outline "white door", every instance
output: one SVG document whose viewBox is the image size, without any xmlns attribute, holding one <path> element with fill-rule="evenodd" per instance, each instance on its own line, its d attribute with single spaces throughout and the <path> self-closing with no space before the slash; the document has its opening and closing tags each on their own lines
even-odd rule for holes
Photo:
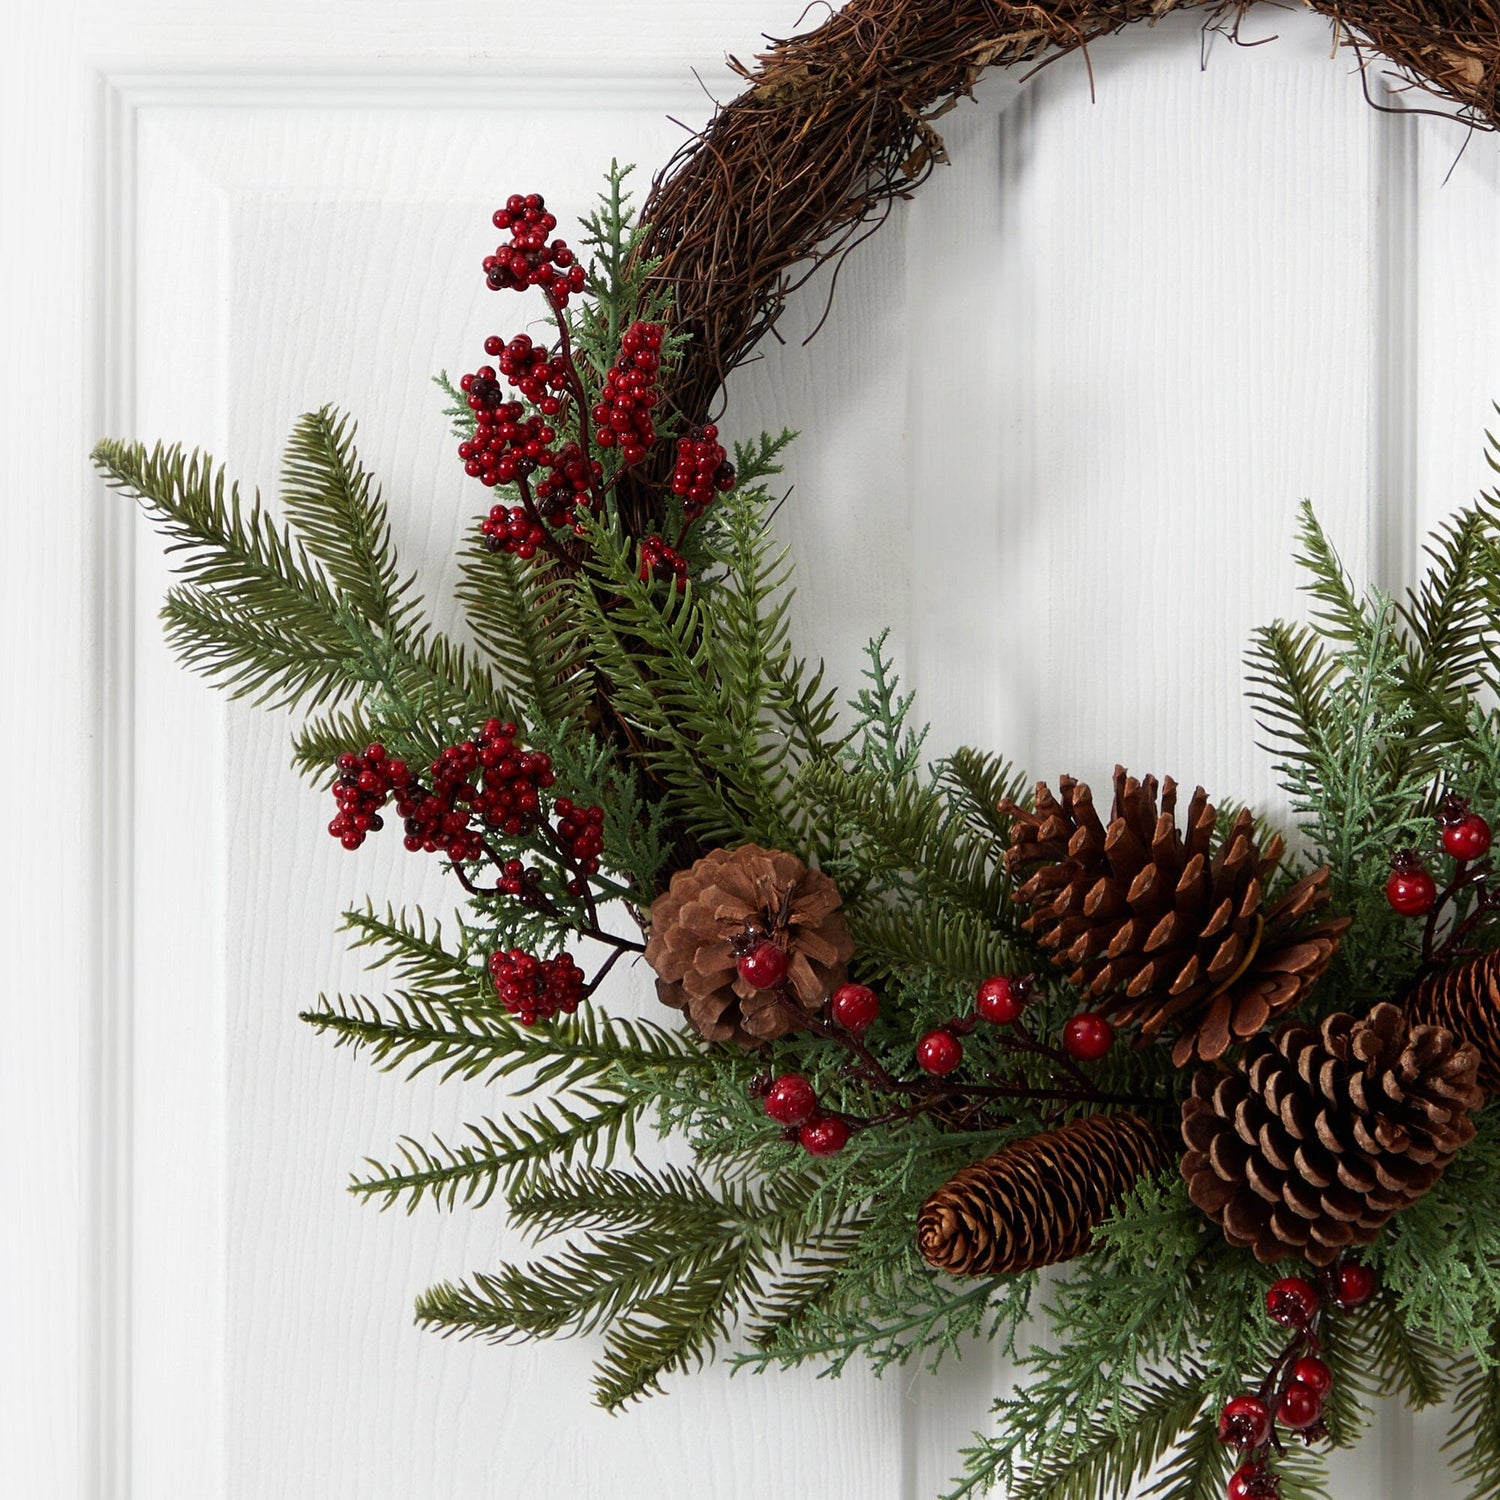
<svg viewBox="0 0 1500 1500">
<path fill-rule="evenodd" d="M 620 1419 L 588 1405 L 586 1342 L 501 1349 L 443 1342 L 412 1327 L 412 1296 L 518 1249 L 496 1211 L 379 1215 L 341 1190 L 360 1160 L 494 1109 L 484 1090 L 401 1082 L 325 1045 L 296 1020 L 319 991 L 361 986 L 335 924 L 364 895 L 441 910 L 447 891 L 386 845 L 349 857 L 323 834 L 324 803 L 288 771 L 286 723 L 222 701 L 168 660 L 153 617 L 166 572 L 154 537 L 90 476 L 85 453 L 102 433 L 200 443 L 270 493 L 293 417 L 330 400 L 360 417 L 362 454 L 384 482 L 401 548 L 442 599 L 474 493 L 455 465 L 430 374 L 461 370 L 503 318 L 475 275 L 496 201 L 532 188 L 576 214 L 615 155 L 650 172 L 734 85 L 723 60 L 797 27 L 803 0 L 596 0 L 548 9 L 462 0 L 268 0 L 232 8 L 190 0 L 58 0 L 8 11 L 0 65 L 4 444 L 5 888 L 10 974 L 0 1055 L 0 1495 L 27 1500 L 485 1500 L 793 1494 L 828 1500 L 918 1500 L 936 1493 L 1007 1372 L 982 1349 L 937 1376 L 700 1375 Z M 1020 88 L 998 78 L 942 124 L 954 162 L 847 264 L 824 332 L 816 285 L 729 393 L 732 427 L 800 427 L 784 528 L 798 556 L 800 636 L 852 690 L 861 642 L 886 624 L 938 751 L 966 741 L 1005 751 L 1037 774 L 1104 775 L 1116 760 L 1275 804 L 1239 687 L 1251 627 L 1296 605 L 1289 553 L 1295 503 L 1310 496 L 1359 577 L 1394 586 L 1412 575 L 1420 532 L 1487 482 L 1480 437 L 1500 387 L 1500 147 L 1448 124 L 1377 114 L 1320 20 L 1274 10 L 1248 23 L 1264 48 L 1204 39 L 1191 16 L 1093 48 Z M 1342 1468 L 1351 1496 L 1442 1496 L 1441 1422 L 1395 1420 Z M 636 977 L 610 1003 L 654 1005 Z"/>
</svg>

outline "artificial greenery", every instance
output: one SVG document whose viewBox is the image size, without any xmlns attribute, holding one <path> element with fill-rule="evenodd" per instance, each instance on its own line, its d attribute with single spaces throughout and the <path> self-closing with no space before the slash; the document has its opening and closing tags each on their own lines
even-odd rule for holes
<svg viewBox="0 0 1500 1500">
<path fill-rule="evenodd" d="M 1033 1101 L 964 1125 L 922 1114 L 856 1133 L 839 1156 L 814 1162 L 769 1122 L 751 1087 L 758 1073 L 796 1068 L 844 1110 L 871 1113 L 870 1085 L 818 1037 L 796 1032 L 757 1054 L 705 1043 L 675 1023 L 612 1014 L 605 992 L 572 1015 L 527 1028 L 499 1006 L 485 961 L 501 948 L 550 953 L 574 942 L 576 901 L 552 874 L 547 909 L 474 894 L 448 924 L 370 904 L 346 914 L 351 941 L 372 956 L 373 993 L 325 996 L 305 1020 L 381 1068 L 484 1081 L 516 1101 L 452 1140 L 406 1140 L 356 1173 L 352 1191 L 383 1205 L 481 1208 L 500 1196 L 512 1223 L 562 1247 L 426 1291 L 417 1318 L 441 1333 L 506 1340 L 586 1333 L 601 1340 L 595 1398 L 623 1407 L 727 1346 L 740 1366 L 936 1363 L 969 1339 L 1000 1339 L 1024 1370 L 964 1459 L 953 1497 L 1001 1484 L 1011 1500 L 1080 1500 L 1121 1495 L 1144 1474 L 1158 1500 L 1220 1496 L 1229 1460 L 1214 1436 L 1217 1405 L 1266 1362 L 1270 1341 L 1259 1298 L 1277 1272 L 1228 1247 L 1173 1173 L 1140 1182 L 1085 1256 L 1044 1287 L 1036 1273 L 958 1281 L 929 1269 L 912 1245 L 916 1208 L 958 1168 L 1060 1118 L 1056 1106 Z M 914 1035 L 965 1006 L 988 974 L 1036 972 L 1033 1029 L 1047 1035 L 1077 1004 L 1023 931 L 1002 857 L 1009 826 L 1000 804 L 1024 801 L 1025 778 L 1000 757 L 969 748 L 932 760 L 882 634 L 848 710 L 790 640 L 791 566 L 770 525 L 781 435 L 736 449 L 737 484 L 682 541 L 691 576 L 682 592 L 643 572 L 624 486 L 579 524 L 575 568 L 533 564 L 467 540 L 461 558 L 462 640 L 437 630 L 393 553 L 384 498 L 355 455 L 353 422 L 327 408 L 296 423 L 276 512 L 244 497 L 204 455 L 105 441 L 94 457 L 109 482 L 137 497 L 163 534 L 181 575 L 162 610 L 169 642 L 183 660 L 232 694 L 299 711 L 293 759 L 314 780 L 376 739 L 416 766 L 498 716 L 551 756 L 560 794 L 605 808 L 604 855 L 592 892 L 614 933 L 628 932 L 673 872 L 705 849 L 754 842 L 795 852 L 835 878 L 857 946 L 855 974 L 883 997 L 866 1045 L 892 1073 L 909 1068 Z M 1380 894 L 1392 845 L 1428 843 L 1443 793 L 1488 797 L 1500 763 L 1500 499 L 1488 494 L 1436 533 L 1425 578 L 1404 601 L 1356 590 L 1309 507 L 1299 535 L 1313 618 L 1259 630 L 1249 653 L 1251 695 L 1297 822 L 1291 875 L 1329 865 L 1333 910 L 1355 920 L 1311 1008 L 1363 1010 L 1416 975 L 1422 956 Z M 1351 1444 L 1381 1394 L 1424 1406 L 1456 1393 L 1455 1464 L 1472 1500 L 1500 1494 L 1500 1122 L 1485 1110 L 1477 1137 L 1434 1191 L 1391 1225 L 1371 1251 L 1383 1288 L 1368 1309 L 1330 1320 L 1325 1352 L 1338 1377 L 1327 1420 L 1334 1445 Z M 590 294 L 565 314 L 581 377 L 596 395 L 629 321 L 668 315 L 646 278 L 618 169 L 589 228 Z M 1098 1067 L 1099 1087 L 1134 1094 L 1170 1120 L 1186 1082 L 1161 1048 L 1116 1051 Z M 1287 1499 L 1328 1493 L 1311 1448 L 1279 1463 Z M 646 1168 L 635 1151 L 651 1131 L 686 1139 L 693 1167 Z M 979 1073 L 1010 1065 L 981 1030 L 968 1042 Z M 534 835 L 503 842 L 498 854 L 556 860 Z M 473 431 L 461 390 L 444 380 L 458 433 Z M 1054 1333 L 1045 1348 L 1026 1335 L 1044 1304 Z"/>
</svg>

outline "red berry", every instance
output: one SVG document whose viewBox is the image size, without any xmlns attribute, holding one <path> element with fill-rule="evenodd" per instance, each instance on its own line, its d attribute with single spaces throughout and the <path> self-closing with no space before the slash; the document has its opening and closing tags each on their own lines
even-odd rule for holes
<svg viewBox="0 0 1500 1500">
<path fill-rule="evenodd" d="M 737 972 L 742 979 L 754 988 L 763 990 L 777 988 L 785 979 L 788 968 L 787 954 L 770 940 L 764 940 L 738 959 Z"/>
<path fill-rule="evenodd" d="M 1422 865 L 1419 857 L 1412 850 L 1401 850 L 1392 856 L 1390 873 L 1385 890 L 1388 902 L 1394 910 L 1403 915 L 1412 917 L 1424 915 L 1432 909 L 1437 897 L 1437 886 L 1432 876 Z"/>
<path fill-rule="evenodd" d="M 685 519 L 692 521 L 702 514 L 717 494 L 732 489 L 735 484 L 735 470 L 728 462 L 725 450 L 717 441 L 718 429 L 711 424 L 700 428 L 693 428 L 679 441 L 671 481 L 672 492 L 682 498 Z"/>
<path fill-rule="evenodd" d="M 1273 1284 L 1266 1293 L 1266 1305 L 1269 1316 L 1277 1323 L 1287 1327 L 1304 1328 L 1310 1323 L 1319 1305 L 1318 1293 L 1310 1283 L 1300 1277 L 1285 1277 Z"/>
<path fill-rule="evenodd" d="M 587 994 L 584 975 L 567 952 L 545 960 L 515 948 L 491 954 L 487 964 L 497 993 L 506 1010 L 517 1017 L 523 1025 L 530 1026 L 561 1013 L 572 1014 Z"/>
<path fill-rule="evenodd" d="M 1095 1061 L 1107 1054 L 1113 1045 L 1115 1034 L 1113 1026 L 1104 1016 L 1090 1012 L 1084 1012 L 1071 1018 L 1065 1025 L 1063 1031 L 1063 1046 L 1069 1055 L 1080 1061 Z"/>
<path fill-rule="evenodd" d="M 1301 1430 L 1311 1426 L 1318 1420 L 1321 1413 L 1322 1401 L 1321 1395 L 1309 1385 L 1294 1380 L 1285 1391 L 1279 1404 L 1277 1414 L 1280 1424 L 1294 1430 Z"/>
<path fill-rule="evenodd" d="M 879 1007 L 878 998 L 874 991 L 865 986 L 848 983 L 839 987 L 834 993 L 830 1002 L 830 1013 L 834 1021 L 845 1029 L 856 1034 L 862 1033 L 877 1018 Z"/>
<path fill-rule="evenodd" d="M 1326 1395 L 1332 1384 L 1332 1372 L 1326 1363 L 1310 1354 L 1297 1359 L 1292 1370 L 1294 1380 L 1312 1389 L 1320 1398 Z"/>
<path fill-rule="evenodd" d="M 1222 1410 L 1219 1421 L 1218 1432 L 1219 1442 L 1243 1450 L 1257 1447 L 1267 1441 L 1271 1432 L 1271 1417 L 1267 1406 L 1258 1397 L 1243 1395 L 1231 1399 Z"/>
<path fill-rule="evenodd" d="M 1280 1495 L 1279 1478 L 1262 1463 L 1255 1462 L 1244 1465 L 1230 1478 L 1227 1488 L 1227 1500 L 1277 1500 Z"/>
<path fill-rule="evenodd" d="M 950 1032 L 941 1028 L 924 1034 L 917 1043 L 916 1058 L 919 1066 L 927 1073 L 940 1076 L 950 1073 L 960 1065 L 963 1055 L 962 1043 Z"/>
<path fill-rule="evenodd" d="M 998 1025 L 1009 1025 L 1018 1020 L 1024 1011 L 1029 985 L 1023 980 L 1013 980 L 1007 976 L 993 976 L 985 981 L 979 988 L 976 1000 L 976 1012 L 985 1020 Z"/>
<path fill-rule="evenodd" d="M 1455 859 L 1466 861 L 1476 859 L 1484 855 L 1490 849 L 1492 838 L 1490 827 L 1484 818 L 1477 814 L 1471 813 L 1445 827 L 1442 832 L 1442 843 L 1446 852 Z"/>
<path fill-rule="evenodd" d="M 1376 1276 L 1372 1268 L 1357 1262 L 1348 1262 L 1339 1266 L 1334 1273 L 1335 1283 L 1334 1299 L 1339 1307 L 1346 1310 L 1360 1307 L 1370 1300 L 1376 1288 Z"/>
<path fill-rule="evenodd" d="M 764 1107 L 767 1115 L 779 1123 L 788 1126 L 802 1126 L 812 1119 L 817 1110 L 818 1098 L 815 1090 L 805 1077 L 789 1073 L 774 1081 L 765 1095 Z"/>
<path fill-rule="evenodd" d="M 824 1118 L 811 1121 L 801 1127 L 798 1137 L 800 1145 L 811 1155 L 825 1157 L 836 1155 L 844 1148 L 849 1138 L 849 1128 L 842 1120 L 835 1118 Z"/>
</svg>

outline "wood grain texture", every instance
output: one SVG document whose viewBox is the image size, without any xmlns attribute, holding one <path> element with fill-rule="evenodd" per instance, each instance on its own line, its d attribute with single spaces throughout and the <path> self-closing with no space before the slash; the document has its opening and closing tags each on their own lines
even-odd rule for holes
<svg viewBox="0 0 1500 1500">
<path fill-rule="evenodd" d="M 19 945 L 17 1026 L 0 1058 L 7 1202 L 27 1205 L 0 1229 L 0 1335 L 26 1355 L 0 1373 L 0 1493 L 90 1500 L 552 1496 L 667 1497 L 794 1488 L 824 1500 L 932 1495 L 1010 1371 L 983 1348 L 938 1375 L 702 1377 L 618 1420 L 587 1405 L 588 1342 L 502 1350 L 444 1343 L 410 1326 L 411 1296 L 520 1249 L 493 1212 L 378 1216 L 340 1191 L 358 1160 L 497 1108 L 486 1090 L 403 1084 L 319 1043 L 295 1019 L 317 990 L 362 984 L 334 929 L 340 909 L 368 891 L 443 907 L 434 872 L 383 843 L 349 857 L 322 834 L 323 802 L 287 772 L 286 724 L 222 703 L 166 660 L 152 615 L 165 575 L 154 543 L 89 483 L 82 454 L 98 429 L 203 442 L 270 492 L 290 422 L 328 400 L 354 410 L 407 559 L 447 593 L 456 530 L 480 503 L 453 460 L 427 373 L 461 368 L 516 309 L 483 293 L 476 272 L 494 196 L 537 184 L 569 215 L 585 205 L 610 154 L 658 162 L 708 107 L 689 70 L 724 88 L 721 56 L 795 25 L 801 4 L 662 0 L 578 6 L 566 66 L 545 20 L 518 7 L 284 0 L 231 10 L 200 0 L 71 3 L 14 20 L 0 70 L 0 171 L 29 233 L 1 239 L 10 338 L 0 351 L 6 408 L 36 424 L 5 454 L 7 639 L 43 643 L 7 664 L 7 701 L 62 735 L 46 775 L 87 790 L 60 830 L 44 798 L 21 799 L 3 894 Z M 823 311 L 815 287 L 731 390 L 730 429 L 800 426 L 782 524 L 799 564 L 798 633 L 852 689 L 864 639 L 884 625 L 941 752 L 965 741 L 1004 749 L 1037 774 L 1105 775 L 1115 759 L 1276 803 L 1240 697 L 1242 651 L 1254 623 L 1297 607 L 1287 550 L 1296 500 L 1312 497 L 1357 576 L 1399 583 L 1425 527 L 1487 481 L 1477 438 L 1498 394 L 1500 152 L 1448 129 L 1375 116 L 1313 19 L 1273 11 L 1274 46 L 1201 50 L 1192 22 L 1132 33 L 1017 88 L 1000 80 L 943 123 L 954 163 L 844 268 L 832 316 L 811 350 L 800 343 Z M 1443 1497 L 1438 1425 L 1401 1418 L 1339 1470 L 1352 1494 Z M 33 737 L 5 735 L 6 785 L 36 781 Z M 624 976 L 606 1003 L 656 1008 L 638 975 Z"/>
</svg>

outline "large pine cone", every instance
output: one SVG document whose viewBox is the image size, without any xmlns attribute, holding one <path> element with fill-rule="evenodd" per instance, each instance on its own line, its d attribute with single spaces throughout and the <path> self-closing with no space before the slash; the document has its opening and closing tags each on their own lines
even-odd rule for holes
<svg viewBox="0 0 1500 1500">
<path fill-rule="evenodd" d="M 1132 1113 L 1108 1113 L 1078 1118 L 1056 1129 L 1012 1143 L 990 1157 L 965 1167 L 927 1199 L 917 1217 L 918 1250 L 933 1267 L 957 1275 L 1014 1274 L 1071 1259 L 1089 1250 L 1094 1230 L 1107 1218 L 1141 1175 L 1162 1172 L 1172 1165 L 1173 1154 L 1154 1126 Z"/>
<path fill-rule="evenodd" d="M 1269 909 L 1264 903 L 1264 885 L 1285 847 L 1277 836 L 1260 852 L 1249 811 L 1241 811 L 1223 840 L 1215 839 L 1215 810 L 1200 787 L 1187 808 L 1185 834 L 1176 825 L 1177 786 L 1169 777 L 1162 783 L 1159 809 L 1155 777 L 1137 781 L 1116 767 L 1113 808 L 1107 828 L 1097 815 L 1088 786 L 1063 776 L 1057 798 L 1044 783 L 1037 787 L 1035 812 L 1002 804 L 1014 820 L 1006 863 L 1012 873 L 1036 866 L 1014 897 L 1032 910 L 1023 925 L 1100 1011 L 1149 1039 L 1170 1028 L 1178 1033 L 1172 1057 L 1177 1065 L 1214 1060 L 1303 999 L 1331 960 L 1349 920 L 1311 921 L 1329 897 L 1326 868 L 1299 880 Z"/>
<path fill-rule="evenodd" d="M 1251 1042 L 1235 1071 L 1201 1069 L 1183 1106 L 1182 1133 L 1188 1149 L 1180 1165 L 1193 1202 L 1220 1226 L 1230 1244 L 1250 1248 L 1263 1264 L 1294 1254 L 1318 1266 L 1329 1265 L 1346 1246 L 1371 1243 L 1384 1222 L 1428 1192 L 1476 1129 L 1468 1114 L 1484 1100 L 1476 1081 L 1478 1052 L 1438 1026 L 1412 1025 L 1395 1005 L 1379 1004 L 1362 1021 L 1344 1013 L 1327 1017 L 1319 1031 L 1290 1021 Z"/>
<path fill-rule="evenodd" d="M 756 990 L 737 975 L 736 954 L 757 938 L 772 940 L 788 954 L 788 974 L 783 990 L 807 1016 L 816 1015 L 841 982 L 854 946 L 841 912 L 841 896 L 833 881 L 789 853 L 746 845 L 734 850 L 716 849 L 672 877 L 669 888 L 652 906 L 645 958 L 658 975 L 657 992 L 663 1003 L 685 1012 L 692 1026 L 707 1039 L 754 1046 L 787 1033 L 798 1019 L 770 991 Z"/>
<path fill-rule="evenodd" d="M 1406 999 L 1405 1010 L 1411 1023 L 1442 1026 L 1461 1041 L 1473 1044 L 1479 1056 L 1478 1083 L 1488 1093 L 1500 1092 L 1500 953 L 1490 953 L 1448 971 L 1431 975 L 1418 984 Z"/>
</svg>

